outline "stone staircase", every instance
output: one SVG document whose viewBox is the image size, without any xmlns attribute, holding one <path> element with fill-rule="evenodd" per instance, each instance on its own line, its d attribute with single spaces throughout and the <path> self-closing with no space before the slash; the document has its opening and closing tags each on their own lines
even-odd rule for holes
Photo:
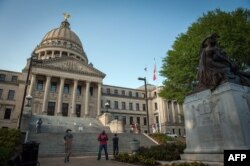
<svg viewBox="0 0 250 166">
<path fill-rule="evenodd" d="M 39 148 L 39 155 L 40 157 L 51 156 L 63 156 L 64 154 L 64 144 L 63 137 L 65 133 L 38 133 L 40 134 L 31 133 L 28 140 L 31 141 L 39 142 L 40 143 Z M 98 143 L 97 138 L 99 133 L 73 133 L 74 138 L 72 151 L 74 156 L 83 156 L 87 155 L 89 156 L 93 155 L 97 155 L 98 150 L 99 146 L 99 141 Z M 130 146 L 129 143 L 132 139 L 137 138 L 140 142 L 140 146 L 148 147 L 156 144 L 148 138 L 148 137 L 143 134 L 136 134 L 120 133 L 122 134 L 118 134 L 119 140 L 119 151 L 122 152 L 131 152 Z M 107 133 L 109 138 L 108 145 L 108 153 L 112 155 L 112 139 L 114 135 L 115 134 L 109 133 Z"/>
<path fill-rule="evenodd" d="M 29 126 L 30 132 L 28 137 L 28 141 L 34 141 L 40 143 L 39 148 L 39 157 L 64 156 L 64 142 L 63 138 L 65 134 L 66 129 L 70 128 L 74 137 L 73 146 L 72 152 L 74 156 L 97 155 L 99 146 L 99 142 L 97 140 L 98 135 L 101 131 L 105 130 L 108 135 L 109 139 L 108 144 L 108 153 L 112 155 L 112 139 L 114 134 L 110 132 L 109 128 L 102 125 L 97 119 L 93 118 L 86 118 L 64 117 L 54 117 L 43 115 L 33 115 L 30 120 Z M 122 133 L 118 133 L 119 141 L 119 152 L 131 152 L 130 146 L 129 142 L 135 138 L 140 141 L 140 146 L 148 147 L 156 144 L 144 134 Z M 43 122 L 41 130 L 41 133 L 35 133 L 35 123 L 38 118 L 42 118 Z M 80 125 L 83 129 L 83 131 L 78 131 Z"/>
<path fill-rule="evenodd" d="M 71 129 L 73 133 L 81 132 L 80 130 L 79 132 L 79 127 L 82 127 L 82 132 L 87 133 L 98 133 L 105 129 L 106 132 L 110 132 L 110 129 L 107 127 L 103 126 L 99 120 L 95 118 L 86 118 L 68 117 L 56 116 L 38 115 L 34 115 L 30 118 L 29 123 L 29 129 L 31 132 L 35 132 L 36 130 L 36 121 L 40 118 L 42 119 L 43 123 L 41 128 L 41 132 L 44 133 L 66 133 L 64 132 L 68 129 Z"/>
</svg>

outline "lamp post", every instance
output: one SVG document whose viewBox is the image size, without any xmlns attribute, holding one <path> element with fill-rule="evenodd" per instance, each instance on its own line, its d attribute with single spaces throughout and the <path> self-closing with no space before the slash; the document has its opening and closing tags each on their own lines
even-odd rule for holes
<svg viewBox="0 0 250 166">
<path fill-rule="evenodd" d="M 105 103 L 106 111 L 107 113 L 108 111 L 108 109 L 110 105 L 109 106 L 109 102 L 107 102 Z"/>
<path fill-rule="evenodd" d="M 108 112 L 108 109 L 110 105 L 109 102 L 106 102 L 105 105 L 106 109 L 106 113 Z M 106 125 L 107 121 L 106 123 L 106 118 L 107 114 L 106 114 L 105 115 L 105 127 Z"/>
<path fill-rule="evenodd" d="M 38 61 L 32 58 L 36 57 L 35 56 L 35 52 L 33 51 L 31 55 L 29 64 L 28 69 L 27 77 L 26 78 L 24 92 L 22 101 L 21 110 L 19 117 L 18 125 L 18 129 L 22 128 L 21 127 L 22 118 L 24 109 L 25 98 L 27 98 L 29 101 L 29 96 L 26 97 L 28 84 L 30 74 L 32 66 L 32 64 L 34 61 Z"/>
<path fill-rule="evenodd" d="M 31 105 L 32 96 L 28 95 L 27 97 L 26 95 L 26 98 L 28 102 L 26 106 L 28 107 L 32 106 Z"/>
<path fill-rule="evenodd" d="M 149 121 L 148 105 L 147 88 L 146 77 L 142 78 L 143 77 L 138 77 L 138 80 L 144 81 L 145 91 L 145 96 L 146 108 L 147 118 L 147 122 L 148 134 L 150 134 Z"/>
</svg>

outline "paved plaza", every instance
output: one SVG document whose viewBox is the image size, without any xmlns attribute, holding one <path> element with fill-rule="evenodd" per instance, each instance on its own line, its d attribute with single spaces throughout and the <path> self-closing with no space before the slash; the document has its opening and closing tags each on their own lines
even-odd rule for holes
<svg viewBox="0 0 250 166">
<path fill-rule="evenodd" d="M 110 157 L 110 160 L 105 160 L 105 159 L 102 155 L 102 159 L 98 161 L 96 156 L 84 156 L 82 157 L 72 157 L 70 158 L 70 162 L 66 163 L 64 163 L 64 159 L 63 157 L 47 158 L 39 158 L 40 166 L 76 166 L 84 166 L 82 165 L 91 166 L 135 166 L 132 164 L 125 163 L 114 161 L 112 157 Z"/>
</svg>

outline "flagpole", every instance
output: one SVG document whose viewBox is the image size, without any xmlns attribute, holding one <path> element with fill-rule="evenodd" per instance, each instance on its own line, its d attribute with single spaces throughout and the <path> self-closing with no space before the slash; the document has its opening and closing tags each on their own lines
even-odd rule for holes
<svg viewBox="0 0 250 166">
<path fill-rule="evenodd" d="M 159 128 L 160 134 L 162 132 L 161 119 L 160 107 L 159 102 L 158 91 L 159 87 L 158 89 L 159 85 L 159 81 L 157 79 L 157 67 L 155 57 L 154 59 L 154 71 L 153 80 L 157 82 L 156 83 L 157 96 L 156 101 L 157 99 L 158 111 L 157 109 L 158 113 L 158 118 Z"/>
</svg>

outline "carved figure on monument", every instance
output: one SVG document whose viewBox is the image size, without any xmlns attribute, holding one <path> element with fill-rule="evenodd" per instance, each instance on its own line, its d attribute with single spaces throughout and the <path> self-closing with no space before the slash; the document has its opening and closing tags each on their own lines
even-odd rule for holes
<svg viewBox="0 0 250 166">
<path fill-rule="evenodd" d="M 236 64 L 231 61 L 226 54 L 226 53 L 216 46 L 217 44 L 217 39 L 220 37 L 215 33 L 204 39 L 201 45 L 200 57 L 198 73 L 198 80 L 199 82 L 197 86 L 197 89 L 205 89 L 209 88 L 209 89 L 213 90 L 219 85 L 224 83 L 225 82 L 229 82 L 239 84 L 246 86 L 250 86 L 250 74 L 249 72 L 245 72 L 238 70 Z"/>
</svg>

